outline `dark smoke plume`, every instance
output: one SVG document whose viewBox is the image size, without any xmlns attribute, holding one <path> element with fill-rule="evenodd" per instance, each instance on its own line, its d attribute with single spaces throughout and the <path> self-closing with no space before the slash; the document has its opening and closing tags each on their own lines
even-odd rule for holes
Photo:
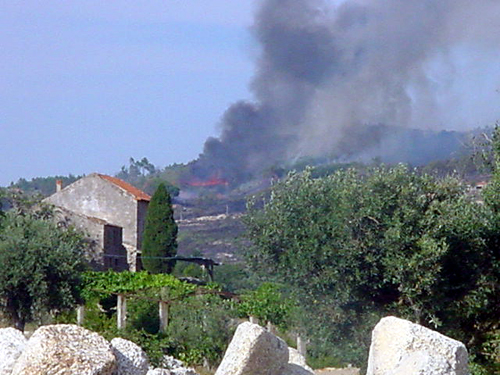
<svg viewBox="0 0 500 375">
<path fill-rule="evenodd" d="M 200 169 L 216 171 L 232 179 L 242 179 L 269 166 L 304 156 L 325 156 L 348 159 L 389 155 L 397 159 L 399 152 L 412 137 L 400 129 L 437 129 L 484 125 L 500 112 L 480 106 L 460 120 L 460 105 L 474 95 L 470 92 L 463 97 L 456 95 L 467 88 L 460 88 L 459 62 L 477 53 L 478 64 L 498 63 L 500 59 L 500 2 L 495 0 L 349 0 L 345 1 L 307 0 L 266 0 L 260 2 L 252 32 L 261 49 L 256 73 L 251 84 L 254 101 L 234 103 L 221 118 L 221 137 L 208 139 L 198 163 Z M 479 90 L 486 79 L 478 77 L 478 86 L 471 89 Z M 500 83 L 498 71 L 491 79 Z M 424 145 L 413 152 L 426 152 Z M 476 123 L 465 123 L 472 118 Z M 474 83 L 474 76 L 467 81 Z"/>
</svg>

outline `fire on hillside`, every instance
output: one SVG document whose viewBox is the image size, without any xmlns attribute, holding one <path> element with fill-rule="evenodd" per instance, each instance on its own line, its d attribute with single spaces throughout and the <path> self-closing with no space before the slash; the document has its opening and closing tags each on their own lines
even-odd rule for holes
<svg viewBox="0 0 500 375">
<path fill-rule="evenodd" d="M 230 184 L 226 180 L 219 177 L 213 176 L 206 180 L 195 178 L 194 178 L 186 183 L 186 185 L 194 187 L 204 187 L 223 186 L 227 186 Z"/>
</svg>

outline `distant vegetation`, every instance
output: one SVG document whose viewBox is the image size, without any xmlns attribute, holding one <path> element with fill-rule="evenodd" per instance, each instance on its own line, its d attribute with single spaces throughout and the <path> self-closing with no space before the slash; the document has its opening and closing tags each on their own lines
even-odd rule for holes
<svg viewBox="0 0 500 375">
<path fill-rule="evenodd" d="M 61 180 L 64 186 L 69 185 L 84 176 L 77 175 L 79 176 L 71 175 L 65 176 L 37 177 L 30 180 L 29 181 L 21 177 L 15 184 L 10 185 L 11 188 L 17 188 L 27 193 L 34 194 L 39 194 L 46 197 L 56 192 L 56 181 Z"/>
<path fill-rule="evenodd" d="M 177 184 L 179 180 L 179 176 L 177 176 L 172 172 L 177 169 L 183 169 L 181 165 L 175 165 L 168 167 L 163 170 L 150 163 L 146 157 L 145 157 L 140 160 L 136 160 L 130 157 L 128 166 L 122 166 L 121 170 L 115 176 L 144 191 L 150 195 L 153 194 L 161 183 L 165 184 L 170 195 L 174 197 L 179 194 L 179 188 Z"/>
</svg>

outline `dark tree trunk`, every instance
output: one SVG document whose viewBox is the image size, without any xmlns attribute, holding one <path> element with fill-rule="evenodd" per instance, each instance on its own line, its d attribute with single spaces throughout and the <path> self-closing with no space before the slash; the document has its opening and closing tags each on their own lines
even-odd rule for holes
<svg viewBox="0 0 500 375">
<path fill-rule="evenodd" d="M 14 327 L 22 332 L 24 332 L 25 325 L 25 321 L 26 320 L 17 318 L 18 319 L 15 319 L 13 323 L 14 323 Z"/>
<path fill-rule="evenodd" d="M 19 313 L 17 304 L 15 303 L 13 299 L 9 299 L 7 300 L 6 309 L 6 313 L 7 317 L 10 321 L 12 326 L 22 332 L 24 332 L 24 331 L 26 320 L 25 318 L 20 316 L 21 314 Z"/>
</svg>

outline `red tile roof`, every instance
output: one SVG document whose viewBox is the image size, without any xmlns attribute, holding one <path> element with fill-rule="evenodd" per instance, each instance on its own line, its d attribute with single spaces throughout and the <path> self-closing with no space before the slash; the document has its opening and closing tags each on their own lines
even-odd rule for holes
<svg viewBox="0 0 500 375">
<path fill-rule="evenodd" d="M 96 174 L 100 177 L 111 182 L 134 196 L 136 200 L 150 201 L 150 196 L 144 192 L 137 188 L 124 181 L 117 178 L 106 175 L 98 174 Z"/>
</svg>

